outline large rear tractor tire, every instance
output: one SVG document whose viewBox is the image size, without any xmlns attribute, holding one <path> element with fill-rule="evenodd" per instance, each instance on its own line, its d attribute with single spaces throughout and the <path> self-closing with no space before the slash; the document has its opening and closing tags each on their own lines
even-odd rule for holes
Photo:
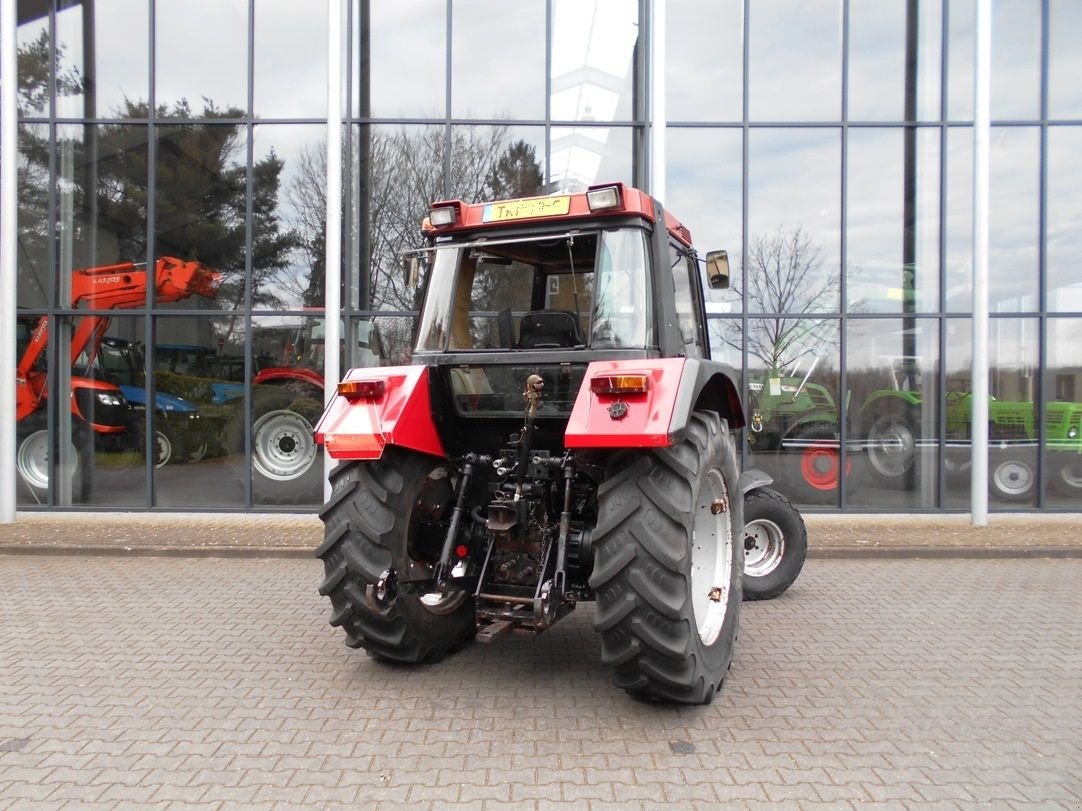
<svg viewBox="0 0 1082 811">
<path fill-rule="evenodd" d="M 807 532 L 802 516 L 784 495 L 770 488 L 759 488 L 747 494 L 744 503 L 744 556 L 743 595 L 745 600 L 766 600 L 779 596 L 791 586 L 801 572 L 807 553 Z"/>
<path fill-rule="evenodd" d="M 739 489 L 735 445 L 726 423 L 715 412 L 694 412 L 684 440 L 673 447 L 623 452 L 613 458 L 609 475 L 598 490 L 599 515 L 594 533 L 595 565 L 589 581 L 598 602 L 595 626 L 602 639 L 602 661 L 614 668 L 616 685 L 639 699 L 708 705 L 731 666 L 741 603 L 743 500 Z"/>
<path fill-rule="evenodd" d="M 392 568 L 400 581 L 432 577 L 453 507 L 453 468 L 441 459 L 388 447 L 379 461 L 345 463 L 331 472 L 332 496 L 319 514 L 325 525 L 325 540 L 316 553 L 324 562 L 326 576 L 318 591 L 332 601 L 330 624 L 344 628 L 348 647 L 362 647 L 377 658 L 404 663 L 436 662 L 471 638 L 476 630 L 473 597 L 465 592 L 423 595 L 399 593 L 382 602 L 365 595 L 370 585 L 377 589 L 382 575 Z"/>
<path fill-rule="evenodd" d="M 1051 487 L 1058 493 L 1065 496 L 1077 498 L 1082 495 L 1082 454 L 1071 452 L 1053 452 L 1049 457 L 1048 467 Z"/>
</svg>

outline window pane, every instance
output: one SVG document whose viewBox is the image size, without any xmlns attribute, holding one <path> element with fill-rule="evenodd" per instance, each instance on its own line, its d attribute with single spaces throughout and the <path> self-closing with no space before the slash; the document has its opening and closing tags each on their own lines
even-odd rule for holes
<svg viewBox="0 0 1082 811">
<path fill-rule="evenodd" d="M 17 209 L 18 249 L 15 254 L 17 263 L 16 298 L 18 307 L 45 307 L 49 302 L 49 292 L 52 282 L 48 251 L 54 235 L 49 212 L 50 178 L 49 161 L 50 155 L 49 128 L 48 124 L 19 124 L 17 129 L 18 143 L 17 170 Z"/>
<path fill-rule="evenodd" d="M 780 0 L 766 0 L 752 4 L 749 14 L 750 32 L 749 102 L 752 121 L 771 121 L 838 120 L 841 112 L 841 3 L 836 0 L 807 0 L 797 3 Z"/>
<path fill-rule="evenodd" d="M 1079 260 L 1082 255 L 1082 230 L 1078 227 L 1082 220 L 1082 199 L 1077 191 L 1082 187 L 1082 163 L 1077 159 L 1082 152 L 1082 128 L 1050 127 L 1048 131 L 1047 208 L 1047 274 L 1048 308 L 1054 311 L 1082 312 L 1082 280 L 1079 276 Z"/>
<path fill-rule="evenodd" d="M 216 305 L 224 310 L 244 306 L 245 294 L 247 182 L 244 162 L 247 142 L 244 126 L 233 124 L 201 124 L 176 122 L 158 127 L 156 217 L 155 230 L 158 255 L 188 259 L 195 258 L 225 275 Z M 253 253 L 263 250 L 273 251 L 273 244 L 263 244 L 265 229 L 253 236 Z M 257 180 L 257 186 L 265 191 L 276 175 L 271 167 L 264 170 L 264 177 Z"/>
<path fill-rule="evenodd" d="M 946 292 L 945 309 L 954 312 L 970 312 L 972 308 L 972 240 L 973 214 L 972 195 L 973 132 L 971 128 L 949 128 L 947 135 L 946 187 L 945 192 L 945 221 L 946 225 L 945 244 L 946 265 L 944 269 Z"/>
<path fill-rule="evenodd" d="M 948 15 L 948 48 L 947 87 L 948 95 L 947 118 L 953 121 L 971 121 L 973 117 L 974 76 L 973 71 L 975 56 L 974 32 L 975 28 L 975 0 L 955 0 L 947 4 Z"/>
<path fill-rule="evenodd" d="M 938 322 L 912 318 L 871 320 L 856 319 L 849 321 L 847 335 L 847 380 L 850 406 L 849 429 L 864 449 L 853 460 L 864 473 L 861 486 L 851 489 L 849 503 L 854 506 L 903 509 L 935 506 L 938 458 L 937 385 L 938 367 Z"/>
<path fill-rule="evenodd" d="M 938 308 L 938 218 L 939 130 L 849 129 L 847 180 L 847 307 L 850 312 L 932 312 Z M 906 229 L 907 210 L 912 218 L 913 227 Z M 907 155 L 907 138 L 914 139 Z M 906 183 L 906 171 L 912 174 Z"/>
<path fill-rule="evenodd" d="M 875 4 L 852 4 L 849 15 L 849 49 L 848 115 L 850 120 L 905 120 L 907 6 L 903 0 L 882 1 Z"/>
<path fill-rule="evenodd" d="M 989 290 L 992 311 L 1034 311 L 1038 309 L 1039 267 L 1040 132 L 1037 128 L 992 128 L 990 153 Z"/>
<path fill-rule="evenodd" d="M 50 50 L 52 42 L 49 30 L 49 20 L 47 14 L 43 13 L 18 26 L 16 34 L 17 60 L 19 76 L 18 108 L 21 117 L 42 117 L 50 115 Z M 68 96 L 79 93 L 79 78 L 73 71 L 73 66 L 62 63 L 61 73 L 57 76 L 57 95 Z M 66 45 L 60 56 L 63 61 L 68 50 Z"/>
<path fill-rule="evenodd" d="M 1046 412 L 1047 456 L 1046 478 L 1050 505 L 1078 510 L 1082 504 L 1082 355 L 1077 351 L 1082 342 L 1082 319 L 1050 319 L 1048 326 L 1047 355 L 1044 376 L 1044 396 Z"/>
<path fill-rule="evenodd" d="M 72 246 L 73 266 L 85 268 L 127 262 L 142 262 L 147 260 L 148 129 L 145 125 L 108 124 L 99 126 L 66 126 L 58 130 L 62 155 L 71 148 L 70 158 L 79 169 L 70 178 L 75 191 L 70 223 L 65 223 L 65 233 L 78 235 Z M 139 297 L 136 303 L 133 299 L 127 306 L 144 306 L 145 297 Z"/>
<path fill-rule="evenodd" d="M 254 128 L 254 192 L 252 271 L 253 306 L 257 309 L 295 309 L 323 306 L 326 270 L 324 263 L 326 200 L 326 127 L 322 125 L 259 125 Z"/>
<path fill-rule="evenodd" d="M 355 211 L 352 221 L 368 223 L 366 243 L 361 234 L 354 234 L 360 279 L 351 287 L 351 299 L 361 309 L 408 311 L 415 309 L 417 290 L 407 286 L 407 278 L 399 261 L 400 251 L 423 246 L 420 225 L 434 199 L 445 199 L 446 129 L 441 126 L 382 126 L 355 127 L 354 150 L 360 186 L 352 197 Z"/>
<path fill-rule="evenodd" d="M 325 357 L 324 317 L 306 316 L 252 318 L 252 351 L 259 368 L 252 381 L 250 420 L 252 499 L 254 504 L 316 504 L 322 502 L 323 486 L 322 455 L 313 440 L 313 428 L 323 410 L 323 378 Z"/>
<path fill-rule="evenodd" d="M 254 7 L 254 114 L 263 118 L 325 117 L 327 96 L 327 45 L 328 35 L 327 4 L 300 4 L 287 0 L 260 0 Z"/>
<path fill-rule="evenodd" d="M 155 5 L 155 83 L 156 105 L 175 106 L 186 100 L 193 106 L 206 99 L 205 105 L 220 110 L 232 108 L 247 110 L 248 0 L 159 0 Z M 193 53 L 213 55 L 213 58 L 193 58 Z"/>
<path fill-rule="evenodd" d="M 837 312 L 839 308 L 840 263 L 840 142 L 837 130 L 817 129 L 754 129 L 750 131 L 748 208 L 749 230 L 747 243 L 746 298 L 748 311 L 784 313 Z"/>
<path fill-rule="evenodd" d="M 546 0 L 520 0 L 515 5 L 515 14 L 508 14 L 506 4 L 500 0 L 474 0 L 469 3 L 455 3 L 452 21 L 452 112 L 455 117 L 541 119 L 545 110 L 545 52 Z"/>
<path fill-rule="evenodd" d="M 357 116 L 442 118 L 446 111 L 446 73 L 447 23 L 446 0 L 418 0 L 408 3 L 375 3 L 364 0 L 353 5 L 354 22 L 353 65 L 354 87 L 353 114 Z M 369 54 L 363 52 L 367 43 Z"/>
<path fill-rule="evenodd" d="M 632 151 L 633 129 L 625 127 L 597 127 L 579 126 L 574 128 L 552 127 L 550 182 L 552 187 L 568 191 L 581 190 L 596 182 L 621 181 L 631 185 L 635 184 Z"/>
<path fill-rule="evenodd" d="M 743 12 L 741 0 L 723 0 L 707 3 L 696 0 L 670 0 L 667 7 L 666 94 L 667 117 L 669 121 L 741 121 L 743 116 Z"/>
<path fill-rule="evenodd" d="M 991 132 L 990 156 L 989 293 L 992 312 L 1029 311 L 1037 309 L 1039 254 L 1039 131 L 1030 128 L 994 127 Z M 947 308 L 953 311 L 971 311 L 972 304 L 972 130 L 951 130 L 948 136 L 947 241 Z"/>
<path fill-rule="evenodd" d="M 939 118 L 941 51 L 941 10 L 939 2 L 921 2 L 911 18 L 908 10 L 915 5 L 902 0 L 875 3 L 851 3 L 849 7 L 849 41 L 848 116 L 849 120 L 926 120 Z M 916 56 L 915 75 L 908 78 L 914 97 L 910 100 L 915 116 L 907 116 L 906 96 L 907 86 L 907 48 L 912 48 Z"/>
<path fill-rule="evenodd" d="M 999 0 L 993 4 L 990 115 L 994 120 L 1040 119 L 1041 71 L 1041 0 Z"/>
<path fill-rule="evenodd" d="M 126 430 L 117 434 L 100 430 L 94 431 L 94 454 L 92 503 L 102 506 L 121 507 L 144 507 L 147 502 L 147 465 L 177 463 L 181 459 L 173 457 L 168 440 L 180 442 L 180 435 L 187 435 L 188 416 L 197 413 L 197 408 L 188 402 L 163 394 L 153 397 L 154 427 L 148 425 L 145 365 L 142 348 L 145 335 L 145 319 L 140 317 L 114 317 L 105 327 L 101 340 L 78 348 L 73 359 L 73 387 L 77 393 L 83 384 L 78 378 L 96 378 L 113 384 L 127 404 Z M 152 459 L 147 458 L 147 428 L 162 433 L 162 442 L 151 441 Z M 170 417 L 176 417 L 166 425 Z"/>
<path fill-rule="evenodd" d="M 1037 370 L 1039 324 L 1036 319 L 992 318 L 989 331 L 989 440 L 988 463 L 989 509 L 1008 510 L 1036 504 L 1036 472 L 1037 455 L 1034 405 Z M 970 489 L 972 404 L 972 325 L 969 319 L 948 321 L 947 350 L 947 383 L 945 401 L 947 430 L 945 456 L 947 506 L 968 506 Z"/>
<path fill-rule="evenodd" d="M 554 7 L 550 113 L 553 120 L 602 121 L 628 120 L 632 119 L 636 48 L 638 40 L 638 1 L 632 0 L 556 0 Z"/>
<path fill-rule="evenodd" d="M 841 469 L 847 470 L 847 487 L 854 485 L 853 460 L 840 454 L 840 413 L 838 396 L 838 320 L 751 319 L 748 324 L 748 397 L 745 408 L 750 424 L 745 432 L 751 454 L 750 466 L 762 468 L 775 478 L 775 486 L 799 504 L 839 505 Z"/>
<path fill-rule="evenodd" d="M 60 117 L 95 117 L 108 118 L 133 116 L 141 113 L 139 102 L 144 102 L 149 98 L 148 5 L 144 0 L 100 0 L 90 3 L 83 3 L 73 0 L 71 7 L 57 9 L 57 47 L 62 49 L 59 68 L 62 75 L 79 75 L 83 80 L 80 94 L 59 96 L 57 112 Z M 92 51 L 89 55 L 83 51 L 86 42 L 91 42 Z"/>
<path fill-rule="evenodd" d="M 666 137 L 668 146 L 666 183 L 667 195 L 666 208 L 690 230 L 701 260 L 709 250 L 723 249 L 728 251 L 731 269 L 735 271 L 741 252 L 742 204 L 742 131 L 733 129 L 669 128 Z M 740 312 L 740 280 L 736 277 L 731 288 L 724 290 L 714 290 L 704 286 L 707 311 L 713 313 Z M 703 161 L 702 155 L 711 155 L 711 160 Z"/>
<path fill-rule="evenodd" d="M 1055 119 L 1082 118 L 1082 84 L 1077 80 L 1082 73 L 1082 6 L 1074 0 L 1049 0 L 1049 51 L 1048 56 L 1049 88 L 1049 117 Z"/>
<path fill-rule="evenodd" d="M 155 346 L 147 354 L 152 376 L 152 393 L 165 404 L 171 398 L 178 398 L 187 405 L 181 414 L 154 414 L 154 442 L 161 446 L 163 438 L 170 443 L 170 462 L 154 469 L 155 502 L 158 506 L 181 507 L 245 507 L 245 391 L 244 328 L 242 318 L 160 317 L 155 319 Z M 118 337 L 142 340 L 139 332 Z"/>
<path fill-rule="evenodd" d="M 545 172 L 545 130 L 541 127 L 479 125 L 475 126 L 454 126 L 451 130 L 452 137 L 447 197 L 463 199 L 470 202 L 486 199 L 502 199 L 537 195 L 543 192 Z"/>
</svg>

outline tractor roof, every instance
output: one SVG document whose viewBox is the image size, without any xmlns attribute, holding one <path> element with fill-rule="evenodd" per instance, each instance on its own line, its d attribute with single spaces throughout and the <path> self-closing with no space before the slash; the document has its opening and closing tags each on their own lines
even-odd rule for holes
<svg viewBox="0 0 1082 811">
<path fill-rule="evenodd" d="M 655 222 L 658 208 L 652 198 L 644 192 L 621 183 L 609 183 L 589 187 L 586 191 L 469 204 L 457 199 L 434 202 L 422 225 L 422 231 L 429 238 L 469 231 L 502 229 L 530 224 L 565 223 L 602 217 L 639 217 L 651 223 Z M 690 248 L 692 244 L 689 230 L 666 211 L 663 216 L 667 230 L 678 241 Z"/>
</svg>

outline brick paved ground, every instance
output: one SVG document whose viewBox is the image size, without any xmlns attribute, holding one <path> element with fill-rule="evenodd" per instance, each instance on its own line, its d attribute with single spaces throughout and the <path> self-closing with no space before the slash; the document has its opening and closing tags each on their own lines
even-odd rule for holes
<svg viewBox="0 0 1082 811">
<path fill-rule="evenodd" d="M 1082 804 L 1082 568 L 1080 560 L 811 560 L 793 590 L 773 603 L 746 604 L 734 671 L 710 708 L 643 706 L 610 687 L 591 625 L 592 607 L 587 605 L 537 640 L 514 638 L 468 648 L 442 664 L 411 669 L 383 666 L 343 646 L 341 632 L 326 625 L 330 605 L 315 593 L 321 574 L 317 561 L 0 555 L 0 808 L 333 808 L 362 803 L 369 808 L 662 808 L 849 808 L 1079 808 Z"/>
</svg>

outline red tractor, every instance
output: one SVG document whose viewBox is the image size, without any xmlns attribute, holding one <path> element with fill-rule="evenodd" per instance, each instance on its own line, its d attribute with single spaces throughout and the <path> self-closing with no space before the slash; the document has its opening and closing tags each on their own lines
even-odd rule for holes
<svg viewBox="0 0 1082 811">
<path fill-rule="evenodd" d="M 331 474 L 332 494 L 323 509 L 325 578 L 319 590 L 332 604 L 331 624 L 344 628 L 347 643 L 383 660 L 408 663 L 435 662 L 473 637 L 485 643 L 505 633 L 540 634 L 584 601 L 596 601 L 603 660 L 614 668 L 616 684 L 638 698 L 696 704 L 710 702 L 731 664 L 742 597 L 774 597 L 793 583 L 803 562 L 807 540 L 800 514 L 757 473 L 739 473 L 736 436 L 745 423 L 735 370 L 709 358 L 700 267 L 687 230 L 648 195 L 618 183 L 578 193 L 480 204 L 437 202 L 422 227 L 428 246 L 407 258 L 410 277 L 424 276 L 423 300 L 410 366 L 349 370 L 316 428 L 316 438 L 340 464 Z M 712 287 L 728 286 L 728 261 L 723 251 L 706 256 L 707 279 Z"/>
<path fill-rule="evenodd" d="M 71 307 L 95 310 L 127 309 L 145 306 L 148 284 L 153 285 L 157 303 L 176 302 L 194 294 L 215 298 L 222 275 L 197 263 L 163 256 L 157 260 L 152 275 L 145 264 L 125 263 L 73 271 L 71 281 Z M 49 335 L 49 319 L 45 315 L 38 317 L 20 317 L 20 334 L 17 341 L 16 398 L 17 436 L 16 469 L 20 478 L 39 502 L 47 493 L 50 474 L 49 439 L 47 428 L 47 373 L 45 358 Z M 128 404 L 117 384 L 103 380 L 73 374 L 71 381 L 72 443 L 75 449 L 73 480 L 82 501 L 89 496 L 89 480 L 85 468 L 85 457 L 92 453 L 94 435 L 114 438 L 128 431 L 129 413 Z M 75 318 L 69 357 L 88 365 L 92 363 L 110 323 L 110 316 L 89 313 Z"/>
</svg>

